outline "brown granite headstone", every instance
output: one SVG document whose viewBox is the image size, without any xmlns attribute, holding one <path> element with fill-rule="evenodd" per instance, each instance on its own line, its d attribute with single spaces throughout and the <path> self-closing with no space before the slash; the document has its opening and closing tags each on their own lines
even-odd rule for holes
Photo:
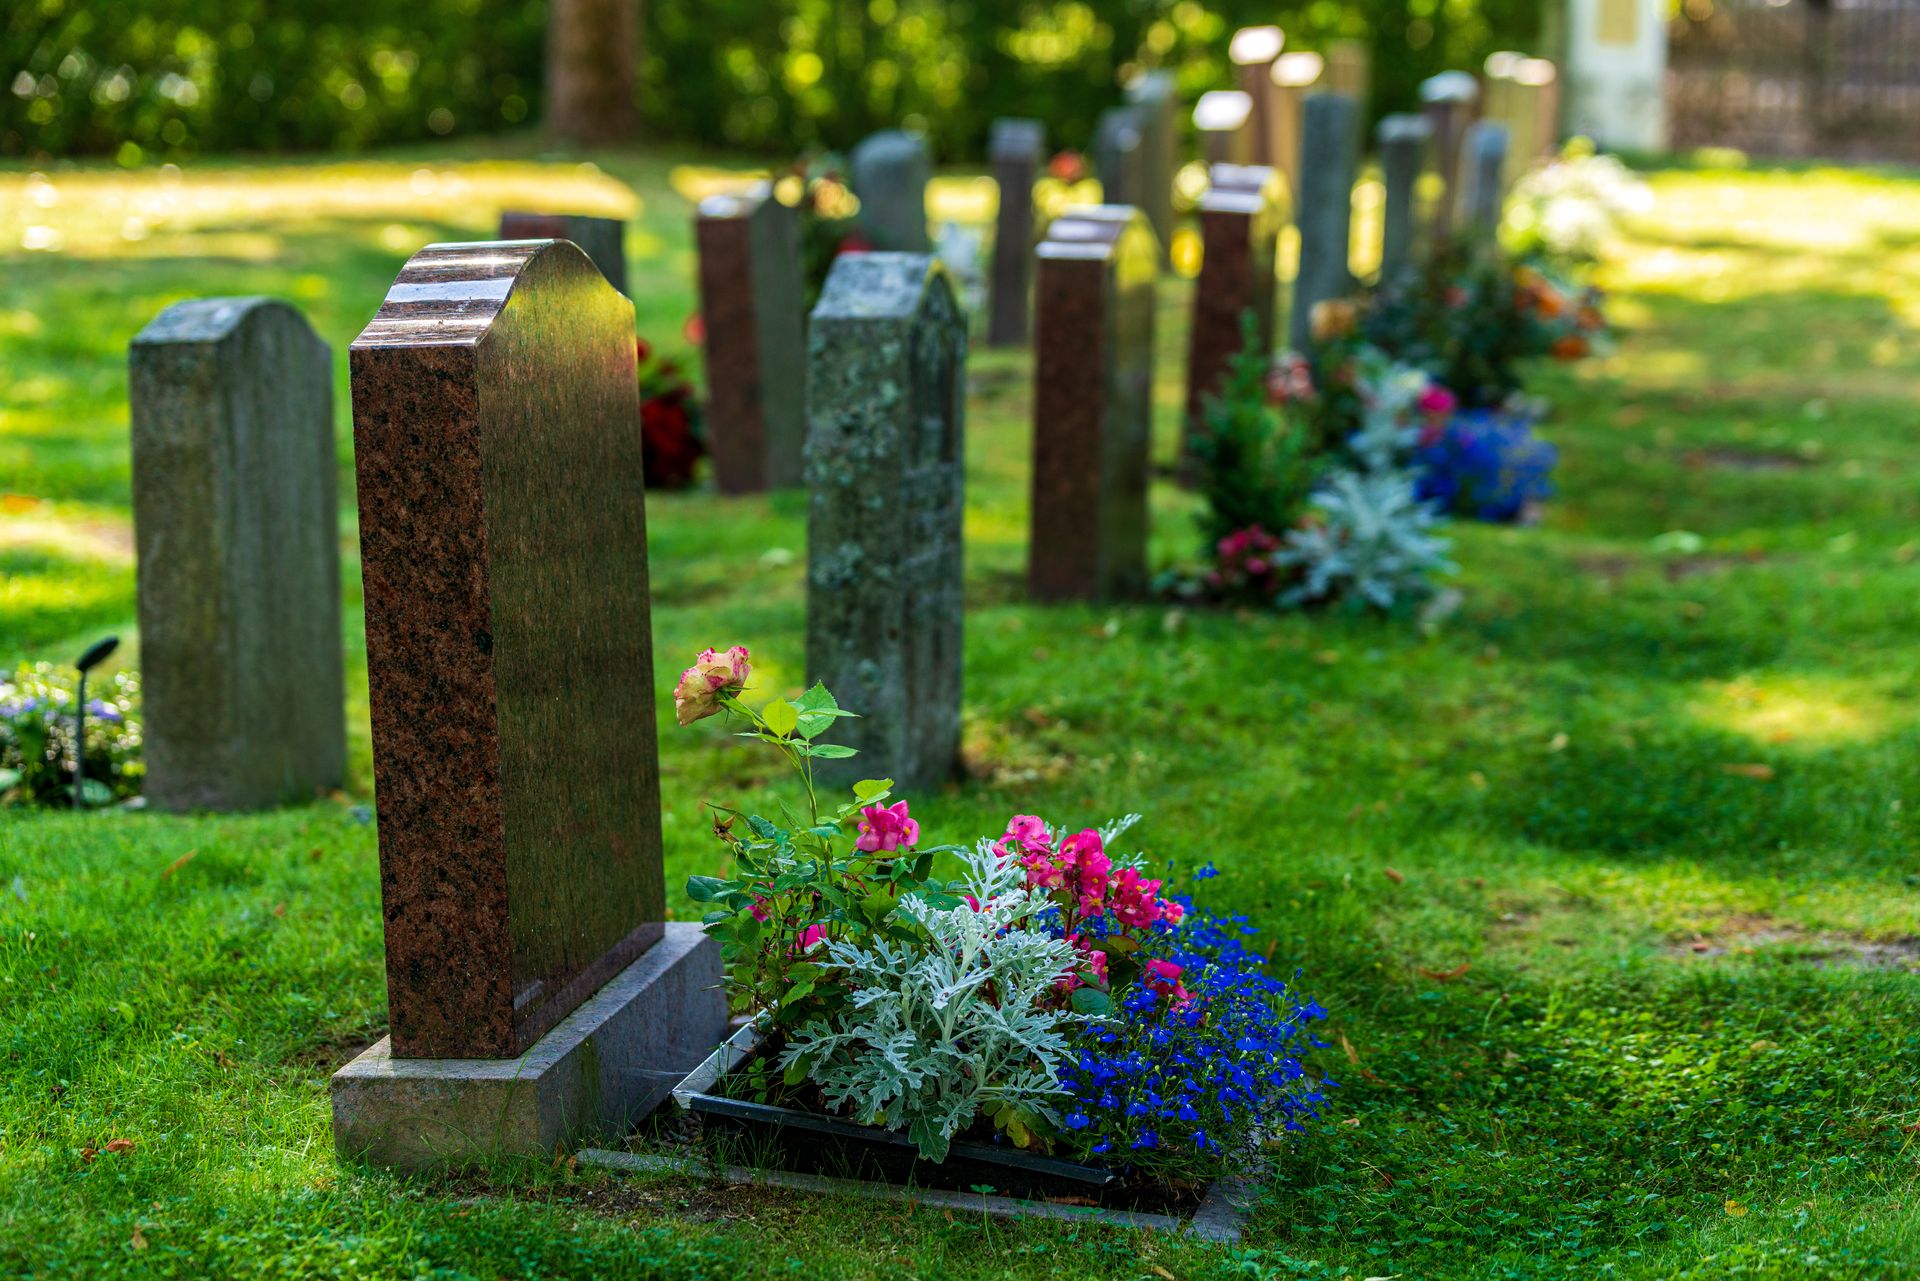
<svg viewBox="0 0 1920 1281">
<path fill-rule="evenodd" d="M 709 197 L 697 207 L 696 228 L 708 398 L 706 409 L 707 444 L 719 490 L 726 493 L 750 493 L 799 485 L 805 432 L 805 347 L 797 212 L 773 198 L 766 183 L 746 191 Z"/>
<path fill-rule="evenodd" d="M 1276 247 L 1287 209 L 1283 178 L 1272 167 L 1218 165 L 1210 171 L 1211 186 L 1197 206 L 1203 248 L 1200 272 L 1193 294 L 1184 439 L 1188 442 L 1201 427 L 1204 397 L 1218 393 L 1223 376 L 1244 345 L 1243 318 L 1251 311 L 1263 347 L 1272 346 L 1276 288 Z"/>
<path fill-rule="evenodd" d="M 664 895 L 633 309 L 573 243 L 520 241 L 427 246 L 410 260 L 350 352 L 379 849 L 393 1056 L 407 1058 L 514 1058 L 663 935 Z"/>
<path fill-rule="evenodd" d="M 1280 26 L 1267 25 L 1238 29 L 1229 42 L 1229 59 L 1234 65 L 1236 86 L 1248 94 L 1254 105 L 1249 125 L 1252 135 L 1252 155 L 1257 163 L 1268 165 L 1272 163 L 1272 134 L 1276 126 L 1275 87 L 1271 72 L 1285 45 L 1285 36 Z"/>
<path fill-rule="evenodd" d="M 624 252 L 625 222 L 619 219 L 586 215 L 509 211 L 501 214 L 498 238 L 504 240 L 562 239 L 571 241 L 581 248 L 613 286 L 623 294 L 629 292 Z"/>
<path fill-rule="evenodd" d="M 1145 588 L 1151 434 L 1155 285 L 1161 252 L 1150 224 L 1139 209 L 1105 205 L 1067 211 L 1053 222 L 1037 253 L 1033 480 L 1028 582 L 1031 596 L 1042 601 L 1111 599 L 1133 594 Z"/>
<path fill-rule="evenodd" d="M 1035 221 L 1033 193 L 1045 147 L 1045 124 L 1027 119 L 1000 119 L 993 122 L 989 151 L 999 198 L 994 243 L 987 340 L 991 346 L 1022 346 L 1028 338 L 1030 277 Z"/>
</svg>

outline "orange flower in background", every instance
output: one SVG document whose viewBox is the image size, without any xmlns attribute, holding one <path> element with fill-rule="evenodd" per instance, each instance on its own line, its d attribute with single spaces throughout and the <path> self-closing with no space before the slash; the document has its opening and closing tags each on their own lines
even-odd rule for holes
<svg viewBox="0 0 1920 1281">
<path fill-rule="evenodd" d="M 1590 350 L 1590 345 L 1586 337 L 1576 334 L 1570 334 L 1557 339 L 1551 347 L 1551 354 L 1558 360 L 1573 360 L 1586 356 Z"/>
<path fill-rule="evenodd" d="M 1311 334 L 1314 341 L 1323 342 L 1349 335 L 1355 331 L 1358 321 L 1358 309 L 1352 301 L 1344 299 L 1329 299 L 1315 304 L 1311 313 Z"/>
<path fill-rule="evenodd" d="M 696 312 L 689 316 L 683 326 L 683 337 L 690 343 L 697 346 L 704 346 L 706 333 L 703 313 Z"/>
<path fill-rule="evenodd" d="M 1566 303 L 1561 294 L 1550 286 L 1542 285 L 1535 292 L 1535 301 L 1542 315 L 1550 318 L 1559 316 L 1565 309 Z"/>
<path fill-rule="evenodd" d="M 1592 306 L 1584 306 L 1579 311 L 1576 322 L 1580 329 L 1596 331 L 1604 327 L 1604 318 L 1598 309 Z"/>
</svg>

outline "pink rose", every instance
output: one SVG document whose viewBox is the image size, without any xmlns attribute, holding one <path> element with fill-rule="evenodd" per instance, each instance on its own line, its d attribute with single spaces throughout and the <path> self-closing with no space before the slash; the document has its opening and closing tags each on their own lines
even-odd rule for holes
<svg viewBox="0 0 1920 1281">
<path fill-rule="evenodd" d="M 694 665 L 684 670 L 673 692 L 677 723 L 683 727 L 721 711 L 721 698 L 738 694 L 744 687 L 751 673 L 748 650 L 743 646 L 733 646 L 723 655 L 710 648 L 699 653 Z"/>
<path fill-rule="evenodd" d="M 802 933 L 795 949 L 799 952 L 806 952 L 821 942 L 825 935 L 824 927 L 818 924 L 808 926 Z"/>
<path fill-rule="evenodd" d="M 763 922 L 767 921 L 770 916 L 767 899 L 761 896 L 755 895 L 749 910 L 751 915 L 757 920 Z"/>
<path fill-rule="evenodd" d="M 910 846 L 918 840 L 920 833 L 919 824 L 909 816 L 909 804 L 903 800 L 890 807 L 877 805 L 862 808 L 856 848 L 866 852 L 889 852 L 904 846 Z"/>
<path fill-rule="evenodd" d="M 1458 399 L 1451 390 L 1437 384 L 1430 384 L 1417 400 L 1417 409 L 1424 415 L 1444 415 L 1453 413 L 1458 408 Z"/>
</svg>

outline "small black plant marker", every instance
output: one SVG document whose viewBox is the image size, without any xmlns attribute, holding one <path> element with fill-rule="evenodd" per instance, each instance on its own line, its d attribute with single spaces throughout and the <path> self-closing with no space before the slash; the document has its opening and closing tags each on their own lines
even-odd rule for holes
<svg viewBox="0 0 1920 1281">
<path fill-rule="evenodd" d="M 75 809 L 84 808 L 84 732 L 86 701 L 86 685 L 88 672 L 112 654 L 117 648 L 119 641 L 117 636 L 109 636 L 91 646 L 74 663 L 79 672 L 76 701 L 74 730 L 76 755 L 73 773 L 73 805 Z"/>
</svg>

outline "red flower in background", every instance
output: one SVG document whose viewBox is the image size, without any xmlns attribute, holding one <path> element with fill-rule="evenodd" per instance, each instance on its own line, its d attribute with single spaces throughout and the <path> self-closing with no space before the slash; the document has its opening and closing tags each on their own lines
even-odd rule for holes
<svg viewBox="0 0 1920 1281">
<path fill-rule="evenodd" d="M 1050 177 L 1065 183 L 1077 183 L 1086 176 L 1086 162 L 1081 154 L 1072 150 L 1063 150 L 1053 155 L 1048 164 L 1048 173 Z"/>
<path fill-rule="evenodd" d="M 851 232 L 841 240 L 835 252 L 835 256 L 846 254 L 860 254 L 872 252 L 874 248 L 873 242 L 864 235 L 858 232 Z"/>
<path fill-rule="evenodd" d="M 639 364 L 640 417 L 645 483 L 650 488 L 682 488 L 693 482 L 696 462 L 705 453 L 699 406 L 692 386 L 675 360 L 655 358 L 651 346 L 643 339 L 638 342 Z M 698 315 L 688 321 L 688 328 L 694 328 L 700 319 Z"/>
<path fill-rule="evenodd" d="M 702 313 L 697 312 L 690 315 L 683 325 L 683 336 L 688 343 L 697 346 L 705 346 L 705 328 L 704 317 Z"/>
</svg>

